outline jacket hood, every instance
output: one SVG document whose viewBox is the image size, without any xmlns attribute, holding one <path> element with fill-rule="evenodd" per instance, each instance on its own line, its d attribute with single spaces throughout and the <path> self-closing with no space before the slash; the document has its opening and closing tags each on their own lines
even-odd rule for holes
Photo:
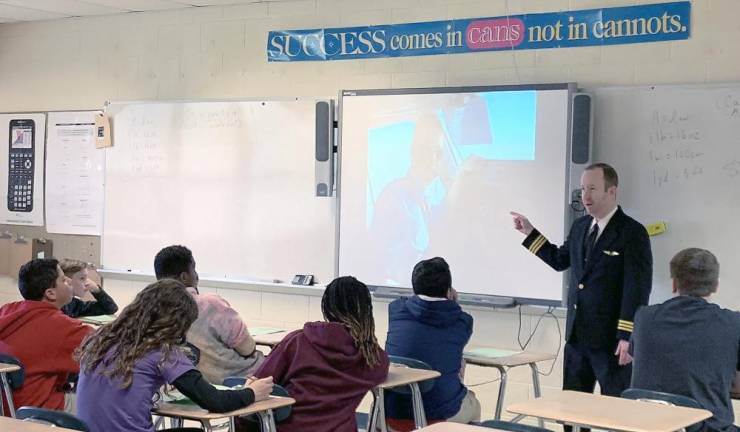
<svg viewBox="0 0 740 432">
<path fill-rule="evenodd" d="M 37 320 L 40 316 L 48 316 L 62 312 L 56 307 L 50 303 L 39 301 L 24 300 L 19 302 L 9 303 L 0 308 L 0 340 L 4 340 L 10 335 L 27 325 L 31 321 Z"/>
<path fill-rule="evenodd" d="M 310 344 L 314 346 L 316 352 L 330 364 L 338 369 L 356 369 L 359 364 L 364 364 L 365 360 L 356 346 L 348 331 L 342 324 L 329 322 L 309 322 L 304 325 L 303 331 L 306 338 Z"/>
<path fill-rule="evenodd" d="M 419 321 L 427 325 L 438 327 L 448 327 L 460 319 L 461 314 L 463 313 L 462 309 L 458 303 L 450 300 L 436 301 L 429 301 L 423 300 L 416 295 L 409 298 L 402 298 L 404 308 Z"/>
</svg>

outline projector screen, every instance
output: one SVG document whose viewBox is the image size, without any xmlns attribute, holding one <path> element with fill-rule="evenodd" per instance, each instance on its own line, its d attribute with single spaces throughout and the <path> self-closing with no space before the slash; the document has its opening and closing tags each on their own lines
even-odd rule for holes
<svg viewBox="0 0 740 432">
<path fill-rule="evenodd" d="M 521 246 L 524 236 L 515 230 L 509 212 L 516 211 L 529 217 L 533 224 L 554 243 L 562 243 L 568 223 L 568 185 L 570 86 L 556 85 L 362 91 L 346 91 L 342 94 L 339 160 L 339 186 L 338 275 L 355 275 L 370 286 L 410 288 L 412 268 L 419 260 L 441 255 L 450 263 L 454 288 L 460 293 L 513 297 L 524 303 L 561 304 L 563 296 L 563 275 L 553 270 Z"/>
</svg>

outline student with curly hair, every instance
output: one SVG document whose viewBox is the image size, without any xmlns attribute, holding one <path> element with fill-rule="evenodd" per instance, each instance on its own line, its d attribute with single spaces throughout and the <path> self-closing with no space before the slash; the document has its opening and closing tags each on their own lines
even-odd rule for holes
<svg viewBox="0 0 740 432">
<path fill-rule="evenodd" d="M 77 393 L 78 416 L 87 422 L 92 431 L 154 432 L 151 414 L 154 396 L 164 384 L 171 384 L 201 407 L 213 412 L 226 412 L 241 408 L 259 400 L 267 398 L 272 390 L 272 377 L 252 382 L 243 390 L 218 390 L 205 380 L 182 350 L 186 333 L 198 314 L 197 305 L 182 283 L 171 279 L 163 279 L 148 286 L 138 294 L 133 302 L 124 309 L 115 321 L 102 327 L 85 339 L 77 354 L 80 362 L 80 374 Z"/>
</svg>

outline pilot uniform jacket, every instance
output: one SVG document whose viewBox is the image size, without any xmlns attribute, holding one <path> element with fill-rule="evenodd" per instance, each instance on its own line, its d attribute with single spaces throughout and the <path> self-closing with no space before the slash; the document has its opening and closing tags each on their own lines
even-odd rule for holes
<svg viewBox="0 0 740 432">
<path fill-rule="evenodd" d="M 652 256 L 649 238 L 646 229 L 638 222 L 624 213 L 620 206 L 597 239 L 587 263 L 585 259 L 585 242 L 593 221 L 591 216 L 580 217 L 572 225 L 565 243 L 559 247 L 551 243 L 535 229 L 524 240 L 523 245 L 558 272 L 570 268 L 567 303 L 566 341 L 572 341 L 573 336 L 583 346 L 595 349 L 614 349 L 618 339 L 629 340 L 633 327 L 633 320 L 637 308 L 648 303 L 652 281 Z"/>
</svg>

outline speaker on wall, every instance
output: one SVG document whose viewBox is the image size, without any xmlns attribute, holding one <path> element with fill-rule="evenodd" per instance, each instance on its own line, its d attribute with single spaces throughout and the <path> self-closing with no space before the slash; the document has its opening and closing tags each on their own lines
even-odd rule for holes
<svg viewBox="0 0 740 432">
<path fill-rule="evenodd" d="M 571 149 L 570 182 L 571 197 L 570 198 L 571 208 L 576 212 L 575 216 L 582 215 L 585 210 L 582 205 L 582 201 L 580 183 L 581 176 L 586 167 L 592 162 L 593 110 L 592 95 L 584 93 L 575 93 L 572 100 Z"/>
<path fill-rule="evenodd" d="M 316 126 L 315 129 L 315 195 L 319 197 L 327 197 L 331 196 L 333 192 L 334 172 L 334 108 L 333 101 L 317 101 L 315 109 Z"/>
<path fill-rule="evenodd" d="M 571 148 L 571 159 L 572 163 L 582 165 L 588 164 L 591 159 L 591 145 L 593 132 L 592 123 L 592 118 L 593 108 L 591 95 L 584 93 L 578 93 L 573 96 L 572 113 Z"/>
</svg>

